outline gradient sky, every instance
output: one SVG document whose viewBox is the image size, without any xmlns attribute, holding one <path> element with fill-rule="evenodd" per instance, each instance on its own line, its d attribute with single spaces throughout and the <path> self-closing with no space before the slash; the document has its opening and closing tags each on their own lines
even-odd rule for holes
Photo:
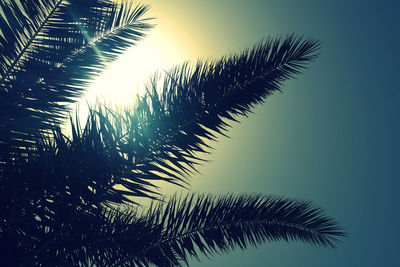
<svg viewBox="0 0 400 267">
<path fill-rule="evenodd" d="M 214 144 L 215 150 L 208 159 L 212 161 L 198 169 L 202 173 L 193 177 L 191 190 L 198 192 L 227 193 L 258 192 L 315 201 L 347 228 L 349 236 L 337 250 L 319 248 L 299 243 L 278 242 L 214 257 L 210 260 L 203 257 L 201 263 L 193 262 L 192 266 L 294 266 L 298 267 L 379 266 L 398 266 L 400 216 L 398 212 L 399 197 L 400 135 L 399 118 L 400 110 L 400 95 L 397 81 L 399 56 L 397 49 L 400 39 L 398 28 L 398 17 L 400 9 L 396 1 L 328 1 L 210 0 L 144 1 L 152 5 L 152 15 L 156 16 L 158 26 L 150 33 L 146 46 L 152 45 L 161 66 L 198 58 L 217 57 L 231 53 L 250 46 L 266 37 L 295 33 L 320 40 L 322 44 L 321 55 L 306 72 L 295 80 L 287 82 L 282 94 L 278 93 L 268 98 L 265 104 L 256 108 L 255 113 L 235 124 L 229 133 L 231 139 L 221 138 Z"/>
</svg>

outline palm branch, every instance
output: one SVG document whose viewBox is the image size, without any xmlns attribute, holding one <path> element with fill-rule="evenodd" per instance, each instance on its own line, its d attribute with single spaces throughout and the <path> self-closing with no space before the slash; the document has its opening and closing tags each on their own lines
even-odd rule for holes
<svg viewBox="0 0 400 267">
<path fill-rule="evenodd" d="M 135 206 L 126 206 L 122 208 L 110 209 L 103 211 L 102 216 L 87 214 L 76 221 L 64 233 L 68 239 L 61 237 L 55 240 L 52 246 L 42 255 L 38 255 L 37 262 L 47 266 L 71 265 L 76 266 L 89 266 L 93 264 L 97 266 L 176 266 L 187 265 L 190 256 L 198 260 L 200 254 L 211 256 L 216 253 L 227 252 L 237 247 L 244 249 L 250 245 L 255 247 L 268 241 L 292 241 L 296 240 L 324 247 L 334 247 L 341 242 L 337 238 L 345 235 L 335 220 L 325 215 L 324 211 L 312 203 L 291 199 L 254 194 L 231 195 L 216 196 L 200 194 L 191 194 L 184 197 L 174 196 L 165 202 L 155 201 L 146 212 L 139 212 Z"/>
</svg>

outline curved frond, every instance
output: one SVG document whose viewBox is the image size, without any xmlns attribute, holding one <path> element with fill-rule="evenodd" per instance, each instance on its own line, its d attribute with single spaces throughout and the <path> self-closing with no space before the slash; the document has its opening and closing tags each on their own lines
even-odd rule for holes
<svg viewBox="0 0 400 267">
<path fill-rule="evenodd" d="M 196 170 L 196 164 L 202 161 L 200 154 L 208 151 L 209 146 L 208 141 L 215 140 L 218 134 L 225 134 L 230 121 L 237 121 L 239 115 L 246 116 L 256 104 L 264 102 L 265 98 L 274 92 L 281 89 L 284 81 L 300 73 L 316 56 L 316 51 L 319 45 L 316 41 L 295 37 L 291 35 L 281 39 L 267 40 L 241 53 L 210 62 L 199 62 L 194 68 L 184 65 L 162 76 L 160 82 L 155 78 L 146 95 L 138 100 L 135 106 L 126 108 L 122 112 L 101 108 L 97 111 L 100 121 L 114 138 L 121 153 L 136 164 L 134 171 L 137 177 L 150 180 L 161 179 L 184 185 L 191 173 Z"/>
<path fill-rule="evenodd" d="M 58 249 L 60 257 L 82 259 L 100 266 L 147 266 L 151 264 L 158 266 L 180 266 L 187 263 L 190 257 L 198 258 L 200 253 L 210 257 L 216 253 L 224 253 L 236 248 L 244 249 L 250 245 L 256 246 L 268 241 L 298 241 L 326 247 L 334 247 L 345 234 L 336 221 L 326 215 L 324 211 L 310 202 L 259 195 L 226 195 L 218 197 L 209 195 L 199 195 L 194 194 L 184 197 L 173 197 L 166 202 L 155 202 L 147 212 L 141 215 L 134 208 L 110 209 L 104 212 L 104 222 L 99 222 L 97 217 L 92 218 L 92 224 L 82 223 L 83 229 L 75 230 L 68 234 L 68 240 L 62 238 L 55 242 L 49 253 L 54 254 Z M 66 247 L 70 249 L 60 250 Z"/>
<path fill-rule="evenodd" d="M 162 229 L 160 238 L 131 258 L 131 263 L 154 258 L 166 260 L 161 266 L 171 266 L 176 264 L 176 260 L 188 263 L 188 256 L 198 258 L 198 253 L 210 256 L 218 252 L 226 252 L 237 247 L 244 249 L 249 245 L 256 246 L 267 241 L 298 241 L 326 247 L 333 247 L 340 242 L 338 238 L 344 236 L 343 228 L 333 219 L 327 216 L 322 209 L 309 202 L 270 196 L 252 195 L 238 195 L 240 196 L 228 195 L 218 197 L 207 195 L 191 195 L 181 198 L 174 197 L 166 203 L 158 203 L 148 211 L 145 218 Z"/>
</svg>

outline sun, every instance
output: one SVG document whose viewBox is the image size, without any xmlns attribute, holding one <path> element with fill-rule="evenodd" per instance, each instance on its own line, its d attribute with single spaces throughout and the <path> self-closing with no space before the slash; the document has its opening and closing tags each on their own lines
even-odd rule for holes
<svg viewBox="0 0 400 267">
<path fill-rule="evenodd" d="M 84 101 L 92 104 L 97 101 L 112 106 L 123 106 L 131 104 L 137 96 L 144 92 L 146 83 L 155 72 L 166 71 L 176 64 L 169 54 L 165 53 L 158 45 L 158 41 L 148 36 L 145 40 L 139 41 L 137 45 L 130 48 L 114 62 L 109 65 L 94 81 L 90 86 L 83 98 Z"/>
</svg>

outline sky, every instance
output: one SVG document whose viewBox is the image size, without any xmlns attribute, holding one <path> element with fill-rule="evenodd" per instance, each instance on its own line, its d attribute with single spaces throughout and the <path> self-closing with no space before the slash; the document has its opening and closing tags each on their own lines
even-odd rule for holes
<svg viewBox="0 0 400 267">
<path fill-rule="evenodd" d="M 397 266 L 400 217 L 398 210 L 399 197 L 400 135 L 399 117 L 400 111 L 400 94 L 397 81 L 399 56 L 397 48 L 400 40 L 398 32 L 398 16 L 400 8 L 396 1 L 343 1 L 247 0 L 183 0 L 155 1 L 145 0 L 152 8 L 150 15 L 157 17 L 154 21 L 157 25 L 149 34 L 144 42 L 131 49 L 94 84 L 88 95 L 98 94 L 102 89 L 106 99 L 110 99 L 111 95 L 121 97 L 112 101 L 128 101 L 143 84 L 143 80 L 154 67 L 161 71 L 188 60 L 193 62 L 198 58 L 216 58 L 239 51 L 256 43 L 264 38 L 281 36 L 291 33 L 320 40 L 322 46 L 319 58 L 297 79 L 286 82 L 282 93 L 276 93 L 255 109 L 253 114 L 234 124 L 227 138 L 222 137 L 212 144 L 215 149 L 207 159 L 212 161 L 198 168 L 201 173 L 192 177 L 190 190 L 195 192 L 226 193 L 263 193 L 313 201 L 324 208 L 329 215 L 337 219 L 346 229 L 349 235 L 337 249 L 326 249 L 299 243 L 270 243 L 243 251 L 239 250 L 209 259 L 202 257 L 200 263 L 193 260 L 190 266 L 294 266 L 298 267 L 377 266 Z M 164 192 L 168 194 L 175 190 L 168 187 Z"/>
</svg>

